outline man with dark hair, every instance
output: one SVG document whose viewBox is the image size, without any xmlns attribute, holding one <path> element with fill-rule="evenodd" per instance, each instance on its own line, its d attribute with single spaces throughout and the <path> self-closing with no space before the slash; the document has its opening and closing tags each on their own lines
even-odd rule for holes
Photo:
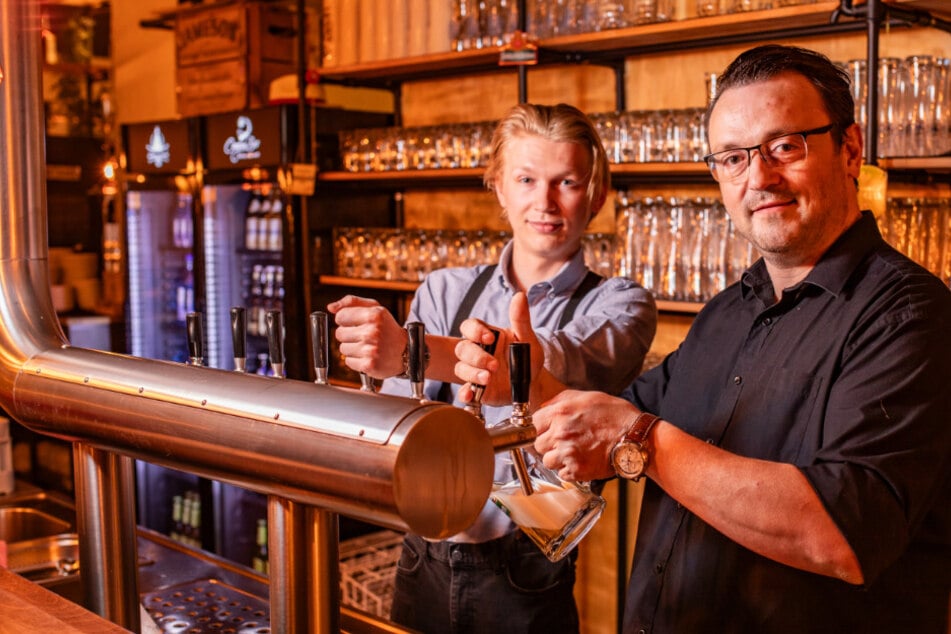
<svg viewBox="0 0 951 634">
<path fill-rule="evenodd" d="M 562 391 L 551 381 L 534 389 L 536 399 L 553 397 L 532 417 L 540 433 L 535 446 L 564 479 L 646 478 L 624 620 L 624 632 L 937 632 L 947 633 L 951 561 L 951 292 L 941 281 L 885 243 L 870 212 L 859 210 L 856 183 L 862 161 L 862 140 L 853 113 L 848 78 L 825 57 L 803 49 L 771 45 L 744 52 L 727 69 L 708 113 L 709 165 L 736 229 L 749 239 L 762 256 L 738 281 L 705 305 L 678 350 L 634 382 L 629 401 L 596 392 Z M 498 365 L 471 342 L 459 347 L 459 377 L 484 383 Z M 534 343 L 529 317 L 513 310 L 513 330 L 518 338 Z M 462 328 L 466 337 L 479 342 L 485 327 L 472 320 Z"/>
</svg>

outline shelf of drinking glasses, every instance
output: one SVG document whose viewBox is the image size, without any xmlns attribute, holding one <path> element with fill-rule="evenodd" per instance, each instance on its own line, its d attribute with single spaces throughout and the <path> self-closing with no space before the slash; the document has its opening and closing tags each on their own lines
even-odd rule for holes
<svg viewBox="0 0 951 634">
<path fill-rule="evenodd" d="M 614 180 L 626 182 L 647 181 L 654 183 L 669 182 L 703 184 L 715 184 L 708 167 L 702 162 L 644 162 L 642 163 L 634 163 L 612 164 L 610 170 Z"/>
<path fill-rule="evenodd" d="M 419 286 L 419 282 L 411 281 L 385 280 L 366 278 L 354 278 L 339 276 L 321 275 L 318 279 L 320 284 L 328 286 L 341 286 L 379 290 L 385 290 L 405 292 L 415 292 Z"/>
<path fill-rule="evenodd" d="M 317 176 L 320 182 L 347 184 L 373 184 L 395 186 L 403 186 L 419 184 L 429 187 L 435 185 L 474 185 L 481 186 L 484 170 L 480 168 L 449 168 L 445 169 L 400 170 L 354 172 L 334 171 L 322 172 Z M 713 183 L 709 170 L 702 162 L 654 162 L 652 163 L 628 163 L 611 165 L 611 174 L 622 180 L 674 180 L 680 182 L 691 180 Z"/>
<path fill-rule="evenodd" d="M 437 184 L 447 185 L 459 184 L 471 186 L 481 184 L 484 171 L 482 168 L 448 168 L 444 169 L 419 169 L 353 172 L 339 171 L 320 172 L 317 179 L 322 182 L 345 184 L 373 184 L 395 186 L 403 186 L 418 183 L 428 187 Z"/>
<path fill-rule="evenodd" d="M 546 50 L 584 54 L 634 54 L 640 51 L 656 52 L 660 49 L 680 49 L 695 46 L 708 46 L 745 39 L 760 41 L 793 33 L 829 30 L 846 30 L 850 28 L 864 28 L 864 23 L 846 18 L 834 25 L 830 22 L 832 13 L 839 5 L 839 1 L 825 1 L 817 3 L 738 13 L 723 14 L 664 22 L 658 22 L 624 28 L 561 36 L 543 40 L 539 45 Z"/>
<path fill-rule="evenodd" d="M 865 28 L 864 21 L 844 18 L 833 24 L 831 14 L 839 5 L 839 1 L 824 1 L 815 3 L 735 14 L 727 14 L 647 24 L 629 27 L 546 38 L 539 42 L 540 64 L 585 62 L 594 57 L 619 57 L 644 51 L 654 53 L 661 49 L 681 49 L 696 46 L 708 46 L 745 40 L 767 40 L 775 37 L 818 34 L 827 31 L 861 30 Z M 336 83 L 391 85 L 399 82 L 500 70 L 498 64 L 500 47 L 462 50 L 324 68 L 320 72 L 323 80 Z"/>
<path fill-rule="evenodd" d="M 318 278 L 320 284 L 328 286 L 338 286 L 404 292 L 411 293 L 416 291 L 420 282 L 370 279 L 366 278 L 354 278 L 339 276 L 323 275 Z M 688 314 L 697 314 L 703 307 L 705 303 L 695 302 L 664 300 L 657 300 L 656 305 L 660 312 Z"/>
<path fill-rule="evenodd" d="M 879 166 L 885 170 L 906 171 L 925 171 L 931 173 L 951 173 L 951 156 L 936 156 L 932 157 L 881 158 L 878 162 Z"/>
</svg>

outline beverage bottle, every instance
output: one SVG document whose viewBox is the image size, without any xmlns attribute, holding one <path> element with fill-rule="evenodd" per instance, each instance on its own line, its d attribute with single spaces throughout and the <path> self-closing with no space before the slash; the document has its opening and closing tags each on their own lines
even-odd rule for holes
<svg viewBox="0 0 951 634">
<path fill-rule="evenodd" d="M 188 540 L 189 545 L 200 548 L 202 544 L 201 535 L 201 500 L 196 496 L 191 507 L 191 519 L 189 523 Z"/>
<path fill-rule="evenodd" d="M 179 193 L 177 199 L 177 204 L 175 213 L 173 219 L 173 240 L 174 246 L 181 248 L 191 248 L 193 244 L 193 223 L 191 207 L 192 200 L 190 195 L 186 193 Z"/>
<path fill-rule="evenodd" d="M 183 543 L 187 543 L 188 535 L 190 531 L 191 511 L 193 500 L 190 494 L 188 493 L 182 498 L 181 509 L 181 516 L 180 521 L 177 527 L 177 535 L 173 538 Z"/>
<path fill-rule="evenodd" d="M 258 323 L 257 324 L 257 335 L 262 336 L 267 336 L 267 328 L 266 317 L 268 310 L 275 308 L 275 265 L 266 265 L 262 267 L 261 281 L 262 291 L 260 301 L 257 312 Z"/>
<path fill-rule="evenodd" d="M 194 286 L 193 255 L 187 252 L 184 259 L 185 268 L 184 273 L 179 281 L 176 291 L 176 320 L 184 323 L 189 312 L 194 312 Z"/>
<path fill-rule="evenodd" d="M 283 243 L 283 199 L 280 190 L 276 189 L 272 191 L 272 198 L 269 211 L 267 217 L 267 249 L 271 251 L 281 251 Z"/>
<path fill-rule="evenodd" d="M 254 250 L 258 249 L 258 241 L 262 202 L 260 193 L 255 191 L 251 195 L 245 215 L 245 248 L 249 250 Z"/>
<path fill-rule="evenodd" d="M 182 515 L 183 511 L 183 497 L 180 495 L 174 495 L 172 501 L 172 525 L 169 536 L 174 540 L 180 540 L 181 538 L 183 527 Z"/>
<path fill-rule="evenodd" d="M 259 336 L 263 334 L 259 329 L 260 317 L 260 313 L 262 309 L 263 283 L 262 279 L 264 266 L 259 263 L 255 263 L 252 268 L 249 293 L 249 307 L 247 318 L 247 326 L 248 334 L 255 336 Z"/>
<path fill-rule="evenodd" d="M 268 250 L 268 228 L 271 212 L 273 200 L 270 196 L 266 196 L 262 194 L 257 226 L 257 236 L 255 240 L 255 248 L 258 250 Z"/>
<path fill-rule="evenodd" d="M 253 569 L 265 575 L 269 574 L 268 553 L 268 527 L 266 518 L 257 519 L 256 540 L 256 546 L 255 551 L 252 557 L 252 565 Z"/>
</svg>

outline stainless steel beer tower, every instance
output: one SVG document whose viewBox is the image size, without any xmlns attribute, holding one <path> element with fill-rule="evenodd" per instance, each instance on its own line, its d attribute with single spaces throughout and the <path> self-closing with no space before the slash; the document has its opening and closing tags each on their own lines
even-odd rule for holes
<svg viewBox="0 0 951 634">
<path fill-rule="evenodd" d="M 492 487 L 494 442 L 476 417 L 454 407 L 298 381 L 276 380 L 193 365 L 182 365 L 72 347 L 63 334 L 50 298 L 46 215 L 43 110 L 40 83 L 40 0 L 0 0 L 0 224 L 0 404 L 12 417 L 33 430 L 74 442 L 78 523 L 87 607 L 127 629 L 139 630 L 132 459 L 140 459 L 272 495 L 269 514 L 272 523 L 270 601 L 274 631 L 293 633 L 330 631 L 340 616 L 335 592 L 314 580 L 314 571 L 335 566 L 320 513 L 342 513 L 361 520 L 438 539 L 461 531 L 477 517 Z"/>
</svg>

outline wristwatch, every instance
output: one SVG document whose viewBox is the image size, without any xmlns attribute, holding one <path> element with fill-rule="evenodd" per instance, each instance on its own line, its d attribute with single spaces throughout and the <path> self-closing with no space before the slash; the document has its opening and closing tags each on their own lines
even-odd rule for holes
<svg viewBox="0 0 951 634">
<path fill-rule="evenodd" d="M 612 466 L 620 477 L 636 482 L 640 480 L 649 462 L 649 454 L 646 440 L 650 431 L 660 417 L 643 411 L 637 417 L 629 429 L 613 448 L 611 454 Z"/>
</svg>

